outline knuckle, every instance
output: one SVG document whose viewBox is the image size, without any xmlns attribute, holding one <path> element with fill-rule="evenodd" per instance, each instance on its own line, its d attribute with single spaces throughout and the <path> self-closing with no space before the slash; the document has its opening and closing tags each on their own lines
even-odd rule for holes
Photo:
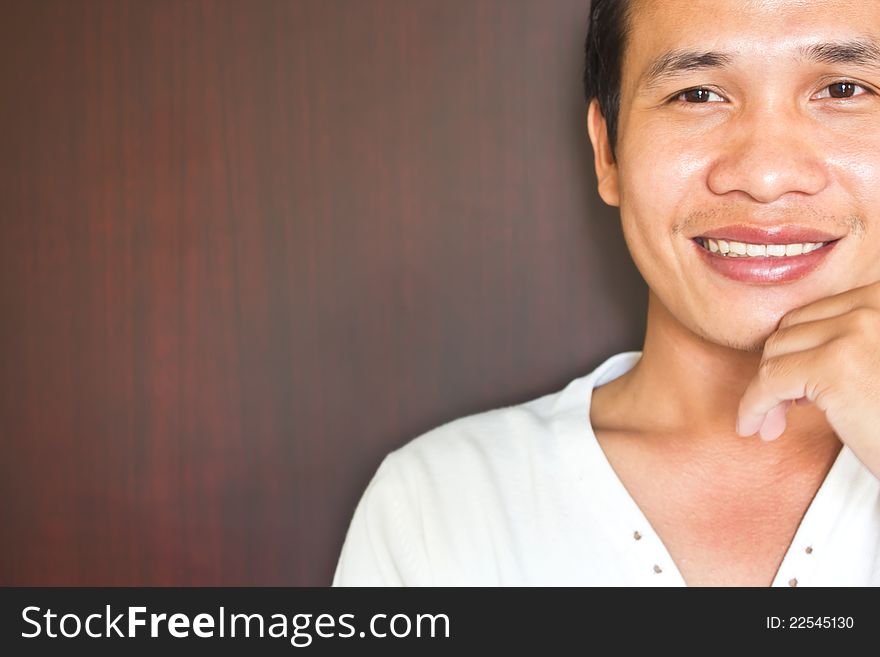
<svg viewBox="0 0 880 657">
<path fill-rule="evenodd" d="M 836 338 L 828 342 L 820 355 L 820 360 L 817 364 L 817 368 L 824 373 L 824 376 L 836 378 L 842 376 L 846 377 L 855 374 L 860 367 L 860 360 L 852 342 L 843 338 Z"/>
<path fill-rule="evenodd" d="M 858 333 L 874 335 L 877 332 L 880 319 L 876 310 L 869 307 L 860 307 L 853 309 L 850 313 L 851 322 L 855 329 Z"/>
<path fill-rule="evenodd" d="M 859 360 L 859 355 L 852 340 L 838 337 L 831 340 L 827 345 L 827 358 L 826 365 L 835 369 L 844 369 L 848 368 L 850 364 Z"/>
</svg>

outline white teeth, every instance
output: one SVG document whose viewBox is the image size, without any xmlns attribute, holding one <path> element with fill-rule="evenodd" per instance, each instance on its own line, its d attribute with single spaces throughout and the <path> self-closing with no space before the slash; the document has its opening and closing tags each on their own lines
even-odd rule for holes
<svg viewBox="0 0 880 657">
<path fill-rule="evenodd" d="M 719 253 L 726 257 L 784 257 L 805 254 L 824 246 L 829 242 L 813 243 L 789 244 L 785 245 L 781 244 L 764 245 L 760 244 L 750 244 L 726 240 L 720 240 L 700 238 L 702 245 L 713 253 Z"/>
<path fill-rule="evenodd" d="M 747 255 L 751 257 L 762 256 L 766 256 L 766 249 L 765 245 L 747 244 L 746 247 L 747 251 Z"/>
</svg>

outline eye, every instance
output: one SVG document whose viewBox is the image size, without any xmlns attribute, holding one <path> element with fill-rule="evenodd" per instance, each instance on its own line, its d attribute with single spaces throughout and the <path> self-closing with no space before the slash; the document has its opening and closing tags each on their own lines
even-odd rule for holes
<svg viewBox="0 0 880 657">
<path fill-rule="evenodd" d="M 862 95 L 866 93 L 873 93 L 865 87 L 854 82 L 846 81 L 840 81 L 831 84 L 826 87 L 818 94 L 814 98 L 846 99 Z M 857 89 L 861 89 L 864 93 L 857 93 Z"/>
<path fill-rule="evenodd" d="M 698 103 L 719 102 L 725 101 L 720 95 L 708 89 L 701 87 L 692 89 L 681 92 L 672 99 L 674 101 L 680 101 L 694 104 Z M 718 100 L 712 100 L 713 97 Z"/>
</svg>

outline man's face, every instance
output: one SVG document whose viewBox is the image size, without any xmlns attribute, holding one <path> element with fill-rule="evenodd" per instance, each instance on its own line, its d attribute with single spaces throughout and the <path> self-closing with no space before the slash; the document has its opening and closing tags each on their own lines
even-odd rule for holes
<svg viewBox="0 0 880 657">
<path fill-rule="evenodd" d="M 694 333 L 717 344 L 757 352 L 785 312 L 827 296 L 880 280 L 880 2 L 873 0 L 632 0 L 631 30 L 623 61 L 617 163 L 596 164 L 603 199 L 620 207 L 624 235 L 634 261 L 654 294 L 677 320 Z M 795 260 L 776 259 L 762 271 L 774 281 L 730 278 L 720 270 L 742 272 L 754 265 L 728 260 L 716 267 L 694 238 L 715 235 L 732 225 L 772 232 L 780 228 L 813 228 L 840 240 L 814 258 L 814 268 L 778 279 Z"/>
</svg>

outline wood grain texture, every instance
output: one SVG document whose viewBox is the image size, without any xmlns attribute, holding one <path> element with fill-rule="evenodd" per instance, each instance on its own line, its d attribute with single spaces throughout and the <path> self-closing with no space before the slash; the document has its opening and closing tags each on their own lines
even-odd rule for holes
<svg viewBox="0 0 880 657">
<path fill-rule="evenodd" d="M 597 199 L 580 82 L 588 3 L 583 0 L 321 0 L 259 1 L 5 0 L 0 21 L 0 313 L 0 585 L 328 585 L 355 504 L 385 453 L 454 417 L 551 393 L 616 351 L 640 348 L 646 291 L 626 251 L 616 215 Z"/>
</svg>

